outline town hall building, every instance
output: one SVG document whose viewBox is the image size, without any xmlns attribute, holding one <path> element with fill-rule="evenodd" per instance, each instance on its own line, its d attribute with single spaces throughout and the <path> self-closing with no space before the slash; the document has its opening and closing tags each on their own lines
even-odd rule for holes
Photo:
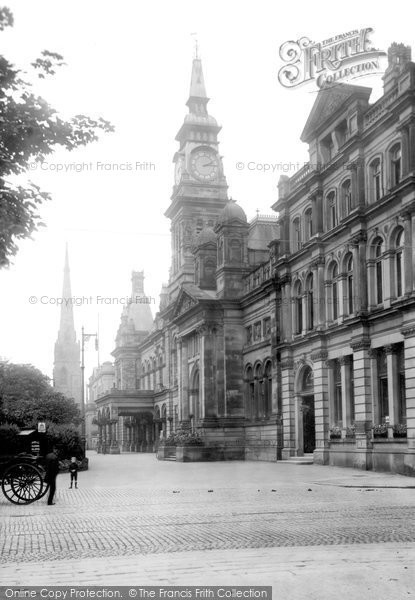
<svg viewBox="0 0 415 600">
<path fill-rule="evenodd" d="M 114 351 L 114 387 L 96 398 L 99 448 L 109 452 L 157 450 L 160 458 L 180 453 L 166 444 L 177 431 L 202 439 L 200 450 L 180 454 L 180 460 L 215 459 L 289 460 L 308 455 L 313 462 L 415 474 L 415 304 L 413 243 L 415 222 L 415 67 L 408 47 L 393 43 L 389 50 L 382 97 L 370 105 L 371 88 L 342 84 L 320 89 L 301 137 L 309 150 L 309 163 L 291 177 L 281 176 L 273 215 L 258 215 L 249 223 L 242 207 L 229 197 L 218 137 L 220 128 L 209 112 L 200 58 L 193 59 L 188 112 L 176 137 L 178 148 L 174 157 L 175 179 L 170 203 L 165 214 L 170 219 L 172 256 L 169 279 L 161 291 L 159 311 L 153 322 L 149 305 L 131 303 L 124 309 Z M 132 297 L 144 293 L 144 274 L 136 271 L 132 278 Z"/>
</svg>

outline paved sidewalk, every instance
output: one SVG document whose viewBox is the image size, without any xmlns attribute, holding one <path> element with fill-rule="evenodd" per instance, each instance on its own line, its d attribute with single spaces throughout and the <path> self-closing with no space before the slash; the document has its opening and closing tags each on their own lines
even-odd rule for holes
<svg viewBox="0 0 415 600">
<path fill-rule="evenodd" d="M 212 585 L 239 584 L 274 585 L 274 598 L 360 598 L 364 589 L 364 598 L 407 598 L 415 588 L 414 564 L 415 554 L 415 479 L 394 475 L 318 466 L 247 462 L 205 463 L 182 463 L 158 462 L 153 455 L 104 456 L 90 453 L 91 469 L 80 474 L 78 490 L 68 490 L 68 475 L 59 475 L 57 505 L 48 508 L 43 500 L 28 506 L 15 506 L 0 498 L 0 585 L 123 584 L 153 584 Z"/>
</svg>

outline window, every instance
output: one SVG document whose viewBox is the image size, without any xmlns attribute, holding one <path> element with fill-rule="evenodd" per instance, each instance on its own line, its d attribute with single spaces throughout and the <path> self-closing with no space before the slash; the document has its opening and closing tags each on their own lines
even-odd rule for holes
<svg viewBox="0 0 415 600">
<path fill-rule="evenodd" d="M 253 370 L 251 366 L 248 366 L 246 370 L 246 375 L 245 379 L 246 385 L 246 408 L 247 416 L 251 418 L 253 417 L 255 409 L 255 384 Z"/>
<path fill-rule="evenodd" d="M 252 326 L 248 326 L 247 328 L 246 326 L 246 342 L 248 345 L 252 343 Z"/>
<path fill-rule="evenodd" d="M 254 324 L 254 328 L 253 335 L 254 341 L 257 341 L 261 339 L 261 322 L 259 321 Z"/>
<path fill-rule="evenodd" d="M 294 219 L 293 224 L 293 252 L 295 252 L 301 249 L 301 225 L 300 218 L 298 217 Z"/>
<path fill-rule="evenodd" d="M 397 347 L 397 360 L 399 383 L 398 412 L 399 424 L 405 424 L 407 419 L 406 410 L 406 397 L 405 374 L 405 365 L 404 344 L 400 343 Z"/>
<path fill-rule="evenodd" d="M 312 217 L 312 210 L 313 209 L 309 208 L 305 211 L 304 216 L 305 236 L 305 240 L 307 241 L 313 236 Z"/>
<path fill-rule="evenodd" d="M 391 188 L 399 184 L 401 177 L 401 145 L 398 143 L 393 146 L 390 151 L 390 158 L 391 180 Z"/>
<path fill-rule="evenodd" d="M 403 281 L 404 277 L 403 268 L 403 255 L 404 237 L 404 233 L 402 228 L 398 234 L 396 240 L 395 246 L 396 250 L 395 257 L 395 269 L 396 293 L 396 297 L 400 298 L 403 294 Z"/>
<path fill-rule="evenodd" d="M 302 313 L 303 309 L 303 305 L 302 290 L 301 283 L 297 282 L 295 289 L 295 334 L 301 334 L 303 329 L 303 315 Z"/>
<path fill-rule="evenodd" d="M 334 190 L 327 195 L 327 216 L 328 228 L 329 230 L 333 228 L 337 225 L 337 215 L 336 196 Z"/>
<path fill-rule="evenodd" d="M 380 158 L 376 158 L 370 165 L 370 181 L 369 183 L 371 200 L 374 202 L 380 199 L 382 195 L 382 182 L 381 163 Z"/>
<path fill-rule="evenodd" d="M 379 394 L 378 417 L 379 423 L 385 423 L 389 415 L 388 388 L 387 365 L 386 353 L 383 347 L 378 353 L 377 358 L 377 366 L 378 378 Z"/>
<path fill-rule="evenodd" d="M 307 329 L 311 331 L 314 327 L 314 301 L 313 278 L 313 274 L 309 274 L 307 278 L 306 284 L 307 298 Z"/>
<path fill-rule="evenodd" d="M 349 179 L 342 183 L 341 189 L 342 197 L 343 216 L 344 218 L 348 216 L 352 209 L 352 203 L 351 186 L 351 182 Z"/>
<path fill-rule="evenodd" d="M 342 394 L 341 371 L 340 363 L 337 359 L 334 364 L 334 421 L 337 426 L 342 426 L 342 421 L 343 417 L 342 412 Z"/>
<path fill-rule="evenodd" d="M 346 262 L 346 290 L 347 310 L 347 314 L 349 315 L 353 314 L 354 310 L 354 300 L 353 265 L 353 257 L 350 255 Z"/>
<path fill-rule="evenodd" d="M 383 301 L 383 268 L 382 263 L 383 245 L 383 241 L 381 238 L 377 238 L 374 242 L 375 269 L 375 281 L 376 303 L 380 305 Z"/>
<path fill-rule="evenodd" d="M 333 322 L 338 319 L 338 283 L 337 279 L 338 275 L 338 267 L 336 263 L 334 263 L 331 270 L 331 294 L 332 316 L 331 314 Z"/>
<path fill-rule="evenodd" d="M 271 335 L 271 319 L 268 317 L 264 319 L 263 324 L 263 335 L 265 339 Z"/>
<path fill-rule="evenodd" d="M 264 402 L 263 417 L 269 417 L 272 411 L 272 366 L 270 361 L 268 361 L 265 367 L 264 376 Z"/>
</svg>

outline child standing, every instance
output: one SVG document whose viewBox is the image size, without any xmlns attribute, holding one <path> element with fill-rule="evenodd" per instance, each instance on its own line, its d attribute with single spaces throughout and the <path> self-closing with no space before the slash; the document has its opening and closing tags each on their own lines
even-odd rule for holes
<svg viewBox="0 0 415 600">
<path fill-rule="evenodd" d="M 75 483 L 75 487 L 77 490 L 77 479 L 79 467 L 77 462 L 76 457 L 71 457 L 71 462 L 69 467 L 70 477 L 70 489 L 72 489 L 73 483 L 74 481 Z"/>
</svg>

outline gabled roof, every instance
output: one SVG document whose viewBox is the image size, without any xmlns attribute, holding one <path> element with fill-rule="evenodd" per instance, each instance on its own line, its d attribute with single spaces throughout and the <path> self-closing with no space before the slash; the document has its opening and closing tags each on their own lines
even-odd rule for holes
<svg viewBox="0 0 415 600">
<path fill-rule="evenodd" d="M 360 86 L 356 86 L 348 84 L 336 84 L 338 85 L 323 88 L 319 91 L 300 138 L 304 142 L 309 142 L 323 123 L 325 124 L 336 114 L 340 107 L 358 98 L 368 101 L 372 90 L 371 88 Z"/>
</svg>

